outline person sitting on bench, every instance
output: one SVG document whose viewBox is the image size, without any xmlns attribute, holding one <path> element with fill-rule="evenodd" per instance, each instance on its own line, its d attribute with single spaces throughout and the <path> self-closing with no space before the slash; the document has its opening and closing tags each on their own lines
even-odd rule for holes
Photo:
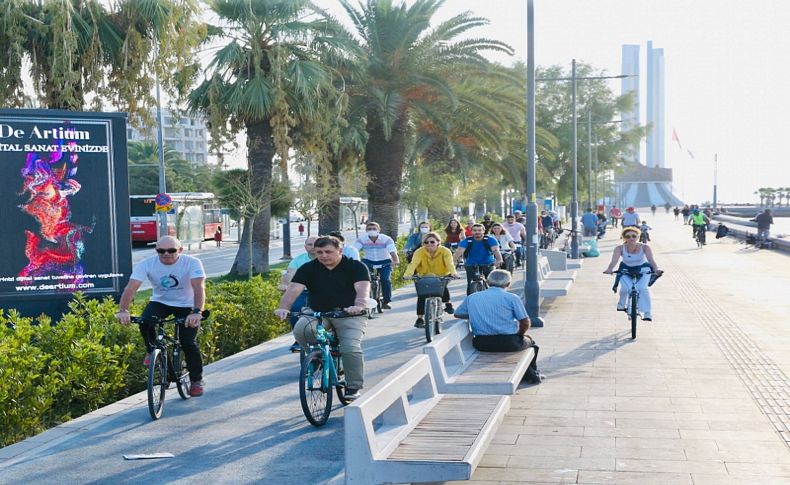
<svg viewBox="0 0 790 485">
<path fill-rule="evenodd" d="M 535 349 L 535 355 L 523 379 L 534 384 L 540 383 L 542 378 L 536 364 L 539 348 L 531 337 L 525 333 L 530 329 L 530 320 L 523 303 L 518 296 L 507 291 L 511 283 L 511 274 L 505 270 L 493 270 L 487 278 L 490 286 L 487 290 L 469 295 L 454 313 L 455 318 L 469 319 L 475 349 L 482 352 L 510 352 L 521 351 L 531 347 Z"/>
</svg>

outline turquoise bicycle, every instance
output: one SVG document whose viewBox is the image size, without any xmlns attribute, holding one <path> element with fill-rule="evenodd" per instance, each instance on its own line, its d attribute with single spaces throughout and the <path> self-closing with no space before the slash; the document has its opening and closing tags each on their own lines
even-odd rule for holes
<svg viewBox="0 0 790 485">
<path fill-rule="evenodd" d="M 331 412 L 333 399 L 333 388 L 335 389 L 339 400 L 345 406 L 351 401 L 346 399 L 344 393 L 346 385 L 338 339 L 334 333 L 323 326 L 322 318 L 341 318 L 354 316 L 342 310 L 335 310 L 326 312 L 290 312 L 293 316 L 314 318 L 318 320 L 315 335 L 316 343 L 308 345 L 302 361 L 299 379 L 299 390 L 302 409 L 306 418 L 313 426 L 320 427 L 326 423 Z"/>
</svg>

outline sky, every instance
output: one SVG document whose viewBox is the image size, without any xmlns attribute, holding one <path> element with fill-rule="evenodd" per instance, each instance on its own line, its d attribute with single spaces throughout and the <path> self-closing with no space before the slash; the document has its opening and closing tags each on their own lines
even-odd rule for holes
<svg viewBox="0 0 790 485">
<path fill-rule="evenodd" d="M 718 197 L 720 202 L 749 202 L 757 200 L 753 193 L 757 188 L 790 186 L 790 166 L 784 159 L 786 132 L 784 122 L 790 107 L 785 86 L 790 82 L 790 36 L 784 32 L 790 21 L 790 3 L 786 0 L 754 0 L 750 2 L 726 0 L 535 0 L 535 53 L 537 66 L 563 65 L 570 69 L 571 59 L 588 63 L 613 75 L 620 74 L 622 44 L 640 44 L 642 120 L 645 124 L 646 43 L 652 39 L 654 48 L 663 48 L 665 65 L 666 167 L 673 169 L 675 193 L 683 200 L 694 203 L 711 200 L 714 180 L 714 154 L 718 156 Z M 475 31 L 475 35 L 504 41 L 515 49 L 515 57 L 495 56 L 493 60 L 509 65 L 516 59 L 526 60 L 526 0 L 447 0 L 436 18 L 440 21 L 464 11 L 488 18 L 491 24 Z M 343 21 L 345 14 L 337 0 L 315 0 L 316 4 L 327 9 Z M 670 139 L 674 127 L 684 149 Z M 616 94 L 620 93 L 620 81 L 612 81 L 611 87 Z M 695 159 L 691 159 L 686 149 L 693 151 Z"/>
</svg>

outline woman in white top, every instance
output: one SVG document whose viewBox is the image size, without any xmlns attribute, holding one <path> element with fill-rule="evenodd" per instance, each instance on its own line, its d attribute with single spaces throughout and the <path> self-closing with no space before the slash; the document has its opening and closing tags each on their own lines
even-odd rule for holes
<svg viewBox="0 0 790 485">
<path fill-rule="evenodd" d="M 491 227 L 490 237 L 491 236 L 495 238 L 499 244 L 500 250 L 503 257 L 504 266 L 512 275 L 514 263 L 513 257 L 516 249 L 514 239 L 506 229 L 499 223 L 494 223 Z"/>
<path fill-rule="evenodd" d="M 622 259 L 619 269 L 628 268 L 633 269 L 638 268 L 643 273 L 651 271 L 659 275 L 663 272 L 658 266 L 653 256 L 652 249 L 647 245 L 639 242 L 640 230 L 636 227 L 625 227 L 621 233 L 624 243 L 614 249 L 610 263 L 604 273 L 612 275 L 615 265 Z M 643 320 L 652 321 L 651 300 L 648 285 L 651 278 L 643 276 L 637 281 L 636 286 L 640 296 L 638 300 L 638 310 L 643 316 Z M 617 311 L 626 311 L 626 301 L 632 285 L 632 278 L 627 275 L 621 275 Z"/>
</svg>

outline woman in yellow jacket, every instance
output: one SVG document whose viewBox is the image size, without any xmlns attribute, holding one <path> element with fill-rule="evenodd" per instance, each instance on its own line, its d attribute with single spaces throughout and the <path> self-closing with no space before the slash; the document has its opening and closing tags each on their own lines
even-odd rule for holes
<svg viewBox="0 0 790 485">
<path fill-rule="evenodd" d="M 413 253 L 412 260 L 404 272 L 404 278 L 416 275 L 421 277 L 426 276 L 451 276 L 455 278 L 459 278 L 454 265 L 451 251 L 442 245 L 440 236 L 435 232 L 428 232 L 422 238 L 422 246 Z M 425 297 L 418 297 L 417 306 L 417 319 L 414 326 L 418 328 L 424 327 Z M 445 303 L 445 312 L 451 314 L 455 311 L 450 301 L 449 291 L 446 286 L 441 300 Z"/>
</svg>

